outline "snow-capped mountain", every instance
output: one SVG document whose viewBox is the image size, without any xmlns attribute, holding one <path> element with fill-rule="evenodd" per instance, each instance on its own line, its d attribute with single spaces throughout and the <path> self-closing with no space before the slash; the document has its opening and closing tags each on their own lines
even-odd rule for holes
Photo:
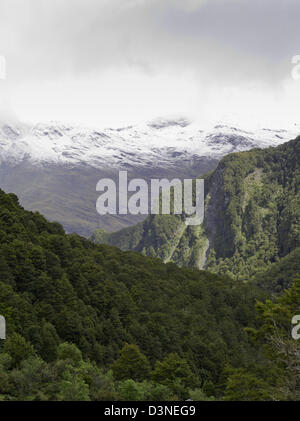
<svg viewBox="0 0 300 421">
<path fill-rule="evenodd" d="M 299 133 L 295 131 L 262 128 L 253 130 L 245 130 L 229 125 L 215 124 L 207 127 L 184 119 L 169 120 L 159 119 L 145 124 L 120 128 L 92 129 L 71 126 L 59 123 L 41 124 L 31 127 L 20 123 L 13 119 L 5 121 L 0 117 L 0 187 L 7 192 L 13 192 L 18 195 L 24 207 L 30 210 L 38 210 L 49 219 L 62 223 L 68 232 L 76 232 L 83 235 L 90 235 L 97 227 L 115 231 L 138 222 L 145 217 L 140 215 L 111 215 L 99 216 L 96 211 L 97 192 L 96 185 L 100 178 L 112 178 L 117 182 L 119 170 L 128 170 L 128 178 L 142 178 L 146 180 L 153 178 L 194 178 L 214 169 L 221 158 L 228 153 L 246 150 L 258 147 L 276 146 L 295 137 Z"/>
<path fill-rule="evenodd" d="M 180 163 L 192 161 L 200 157 L 219 158 L 231 152 L 241 151 L 257 147 L 276 146 L 294 137 L 297 133 L 285 130 L 275 130 L 263 128 L 252 131 L 248 131 L 227 125 L 217 125 L 204 129 L 200 126 L 185 119 L 173 120 L 164 120 L 160 119 L 143 125 L 113 129 L 109 128 L 99 130 L 68 126 L 60 123 L 39 124 L 31 128 L 4 124 L 0 129 L 0 160 L 7 163 L 16 164 L 26 160 L 35 165 L 40 165 L 44 163 L 70 165 L 87 164 L 96 168 L 101 168 L 107 165 L 114 168 L 133 167 L 169 166 L 174 167 Z"/>
</svg>

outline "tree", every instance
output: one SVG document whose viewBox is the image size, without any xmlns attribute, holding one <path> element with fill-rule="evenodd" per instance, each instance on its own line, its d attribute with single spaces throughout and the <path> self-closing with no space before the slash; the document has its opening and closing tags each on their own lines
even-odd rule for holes
<svg viewBox="0 0 300 421">
<path fill-rule="evenodd" d="M 50 361 L 54 361 L 56 359 L 57 353 L 57 349 L 59 342 L 59 338 L 56 331 L 55 327 L 50 323 L 49 322 L 45 322 L 42 327 L 41 332 L 42 345 L 40 351 L 40 353 L 44 360 L 48 362 Z"/>
<path fill-rule="evenodd" d="M 80 376 L 74 376 L 68 375 L 67 378 L 62 381 L 60 385 L 60 390 L 59 399 L 63 401 L 90 401 L 89 392 L 89 386 L 85 382 Z"/>
<path fill-rule="evenodd" d="M 186 360 L 182 358 L 176 353 L 171 353 L 161 362 L 156 362 L 153 374 L 153 378 L 156 382 L 167 385 L 171 385 L 176 380 L 180 380 L 184 386 L 194 386 L 194 377 L 190 367 Z"/>
<path fill-rule="evenodd" d="M 276 399 L 287 400 L 300 400 L 300 366 L 299 362 L 300 356 L 300 346 L 299 341 L 294 340 L 291 335 L 292 321 L 293 316 L 299 313 L 300 297 L 300 278 L 295 279 L 290 289 L 284 291 L 284 293 L 277 298 L 275 302 L 268 300 L 264 303 L 258 303 L 257 308 L 261 322 L 260 330 L 254 331 L 254 336 L 267 344 L 267 356 L 272 365 L 273 370 L 276 370 L 276 388 L 273 392 Z"/>
<path fill-rule="evenodd" d="M 63 343 L 58 346 L 57 351 L 57 356 L 58 360 L 69 360 L 73 365 L 77 365 L 81 360 L 82 362 L 82 355 L 81 351 L 77 348 L 75 344 L 67 343 Z"/>
<path fill-rule="evenodd" d="M 143 400 L 144 395 L 143 392 L 141 385 L 137 383 L 133 380 L 132 379 L 129 379 L 122 381 L 119 386 L 119 395 L 121 400 L 124 401 L 139 401 Z"/>
<path fill-rule="evenodd" d="M 5 352 L 11 356 L 12 360 L 12 366 L 15 367 L 19 366 L 22 361 L 33 355 L 35 355 L 35 351 L 32 345 L 25 340 L 22 336 L 14 332 L 6 341 L 4 348 Z"/>
<path fill-rule="evenodd" d="M 250 373 L 245 370 L 241 369 L 237 369 L 228 379 L 224 399 L 228 401 L 261 401 L 272 400 L 272 396 L 270 387 L 261 379 L 257 378 L 254 374 Z"/>
<path fill-rule="evenodd" d="M 199 389 L 191 390 L 189 394 L 192 401 L 213 401 L 216 399 L 212 396 L 207 396 L 204 392 L 203 390 L 198 388 Z"/>
<path fill-rule="evenodd" d="M 139 381 L 149 378 L 150 372 L 150 366 L 146 356 L 142 354 L 138 346 L 131 344 L 125 344 L 121 351 L 121 356 L 115 362 L 112 367 L 114 376 L 117 380 L 131 379 Z"/>
</svg>

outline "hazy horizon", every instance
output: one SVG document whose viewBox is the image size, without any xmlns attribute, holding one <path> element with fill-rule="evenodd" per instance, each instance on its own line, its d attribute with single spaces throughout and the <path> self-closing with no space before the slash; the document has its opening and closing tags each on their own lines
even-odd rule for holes
<svg viewBox="0 0 300 421">
<path fill-rule="evenodd" d="M 295 0 L 185 0 L 100 0 L 2 0 L 0 7 L 0 54 L 5 57 L 7 65 L 7 79 L 0 81 L 0 102 L 3 108 L 10 108 L 21 120 L 31 124 L 54 120 L 87 126 L 115 127 L 144 122 L 159 117 L 171 118 L 180 116 L 201 122 L 218 121 L 230 122 L 249 127 L 259 125 L 286 128 L 300 124 L 297 107 L 300 102 L 300 82 L 292 78 L 292 58 L 300 53 L 298 17 L 300 13 L 300 2 Z"/>
</svg>

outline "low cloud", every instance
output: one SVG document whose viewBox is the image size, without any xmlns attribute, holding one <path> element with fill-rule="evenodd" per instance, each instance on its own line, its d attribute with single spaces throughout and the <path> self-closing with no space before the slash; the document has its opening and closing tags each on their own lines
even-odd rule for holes
<svg viewBox="0 0 300 421">
<path fill-rule="evenodd" d="M 162 77 L 183 78 L 194 83 L 194 89 L 203 95 L 229 87 L 272 91 L 280 90 L 290 76 L 292 55 L 300 54 L 300 32 L 298 20 L 300 13 L 300 1 L 293 0 L 119 0 L 2 0 L 0 6 L 0 53 L 7 57 L 10 84 L 15 86 L 27 84 L 31 86 L 69 79 L 84 78 L 105 78 L 108 72 L 123 74 L 131 71 L 133 75 L 137 73 L 144 75 L 145 79 Z"/>
</svg>

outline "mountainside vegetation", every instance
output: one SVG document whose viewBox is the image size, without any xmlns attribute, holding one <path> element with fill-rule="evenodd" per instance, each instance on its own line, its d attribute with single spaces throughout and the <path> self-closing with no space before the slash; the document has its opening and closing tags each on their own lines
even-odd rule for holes
<svg viewBox="0 0 300 421">
<path fill-rule="evenodd" d="M 249 335 L 254 343 L 259 344 L 264 347 L 266 359 L 263 366 L 258 364 L 247 369 L 243 367 L 236 369 L 230 369 L 230 372 L 225 391 L 224 400 L 247 401 L 255 400 L 284 401 L 300 401 L 300 386 L 299 357 L 300 345 L 299 340 L 292 336 L 292 319 L 299 314 L 300 302 L 300 278 L 295 278 L 290 288 L 286 290 L 274 300 L 269 299 L 264 302 L 258 302 L 256 308 L 258 313 L 259 329 L 246 329 Z M 300 323 L 293 327 L 299 338 Z M 297 316 L 297 320 L 300 320 L 300 316 Z"/>
<path fill-rule="evenodd" d="M 282 292 L 291 286 L 293 281 L 300 273 L 300 248 L 298 247 L 290 253 L 281 259 L 277 262 L 273 263 L 267 270 L 257 274 L 254 280 L 256 284 L 262 288 L 270 293 L 278 294 Z"/>
<path fill-rule="evenodd" d="M 167 262 L 171 261 L 181 266 L 204 268 L 212 272 L 229 276 L 234 279 L 245 280 L 253 279 L 274 267 L 280 270 L 277 264 L 282 258 L 286 257 L 300 246 L 300 137 L 275 148 L 259 149 L 227 155 L 219 164 L 216 169 L 205 177 L 205 218 L 202 226 L 185 226 L 183 217 L 176 215 L 152 215 L 134 227 L 130 227 L 114 233 L 107 233 L 101 230 L 94 233 L 91 239 L 98 243 L 105 243 L 117 246 L 124 250 L 134 250 L 148 256 L 158 257 Z M 289 258 L 293 260 L 293 255 Z M 283 286 L 287 286 L 287 281 Z"/>
<path fill-rule="evenodd" d="M 17 196 L 0 191 L 0 314 L 6 318 L 7 327 L 6 340 L 0 340 L 0 400 L 100 401 L 105 400 L 230 400 L 300 400 L 299 341 L 292 338 L 292 320 L 300 308 L 299 183 L 299 138 L 283 146 L 263 151 L 259 150 L 227 156 L 215 171 L 206 176 L 206 218 L 203 226 L 193 227 L 184 225 L 184 216 L 153 216 L 135 227 L 110 235 L 103 231 L 98 233 L 101 242 L 122 241 L 122 248 L 144 247 L 143 254 L 153 254 L 151 258 L 135 251 L 123 251 L 110 245 L 94 243 L 75 234 L 67 235 L 60 224 L 47 221 L 41 214 L 26 211 L 20 206 Z M 205 265 L 220 274 L 197 269 Z M 174 261 L 184 266 L 188 260 L 191 267 L 178 267 Z M 156 257 L 158 249 L 165 262 Z"/>
<path fill-rule="evenodd" d="M 249 341 L 245 327 L 258 328 L 255 312 L 255 300 L 264 296 L 257 288 L 234 281 L 225 276 L 219 276 L 191 268 L 178 268 L 174 263 L 164 264 L 158 259 L 146 257 L 134 252 L 123 252 L 116 248 L 105 245 L 97 245 L 77 235 L 66 235 L 60 224 L 48 222 L 41 214 L 26 211 L 19 205 L 17 196 L 0 191 L 0 312 L 7 320 L 7 339 L 0 341 L 0 400 L 128 400 L 185 399 L 192 396 L 196 400 L 221 398 L 225 392 L 227 367 L 248 367 L 264 359 L 261 351 Z"/>
</svg>

